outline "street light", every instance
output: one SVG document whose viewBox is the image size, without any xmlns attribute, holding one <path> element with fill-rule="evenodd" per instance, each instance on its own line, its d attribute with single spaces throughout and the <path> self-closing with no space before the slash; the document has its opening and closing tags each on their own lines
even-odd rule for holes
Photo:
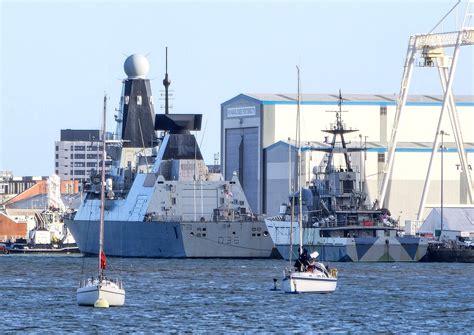
<svg viewBox="0 0 474 335">
<path fill-rule="evenodd" d="M 443 177 L 444 173 L 443 168 L 443 161 L 444 159 L 443 154 L 445 149 L 444 146 L 444 136 L 448 136 L 451 135 L 447 133 L 443 130 L 440 131 L 441 137 L 441 144 L 440 148 L 441 152 L 441 188 L 440 211 L 441 216 L 440 227 L 440 233 L 439 240 L 441 240 L 442 233 L 443 229 L 443 207 L 444 183 Z"/>
</svg>

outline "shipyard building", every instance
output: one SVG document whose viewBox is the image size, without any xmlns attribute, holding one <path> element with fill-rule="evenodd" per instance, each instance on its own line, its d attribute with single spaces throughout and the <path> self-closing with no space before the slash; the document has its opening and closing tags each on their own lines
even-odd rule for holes
<svg viewBox="0 0 474 335">
<path fill-rule="evenodd" d="M 241 94 L 221 104 L 221 134 L 222 172 L 227 180 L 236 172 L 239 177 L 251 206 L 255 212 L 276 215 L 282 203 L 287 202 L 292 179 L 295 175 L 296 145 L 295 141 L 297 101 L 296 94 Z M 415 219 L 420 201 L 431 153 L 443 96 L 414 95 L 408 97 L 405 112 L 400 121 L 399 132 L 394 165 L 385 204 L 391 211 L 393 216 L 401 221 Z M 383 180 L 383 173 L 397 101 L 397 95 L 379 95 L 343 94 L 342 119 L 346 127 L 359 130 L 345 136 L 349 146 L 364 147 L 363 153 L 352 153 L 351 160 L 353 167 L 363 173 L 362 179 L 368 190 L 371 201 L 375 201 Z M 321 131 L 333 126 L 337 109 L 339 100 L 337 95 L 305 94 L 301 96 L 301 146 L 307 148 L 302 154 L 302 180 L 307 187 L 320 166 L 324 166 L 326 155 L 317 149 L 329 146 L 327 134 Z M 464 172 L 460 168 L 459 158 L 453 136 L 445 135 L 443 139 L 443 166 L 444 204 L 469 204 Z M 474 96 L 455 96 L 456 105 L 461 125 L 469 166 L 474 166 Z M 435 158 L 424 218 L 428 215 L 431 207 L 439 207 L 441 183 L 441 161 L 439 153 Z M 452 134 L 449 118 L 446 114 L 441 127 L 447 134 Z M 333 165 L 343 164 L 336 160 Z"/>
</svg>

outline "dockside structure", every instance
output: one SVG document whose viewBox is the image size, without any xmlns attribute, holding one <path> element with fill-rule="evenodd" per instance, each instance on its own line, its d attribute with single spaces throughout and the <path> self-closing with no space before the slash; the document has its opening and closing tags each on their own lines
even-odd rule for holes
<svg viewBox="0 0 474 335">
<path fill-rule="evenodd" d="M 268 215 L 277 214 L 280 204 L 288 200 L 289 180 L 294 173 L 288 172 L 289 160 L 292 167 L 295 161 L 294 143 L 296 124 L 296 94 L 240 94 L 221 104 L 221 142 L 222 172 L 227 179 L 236 171 L 253 210 Z M 408 97 L 406 113 L 400 123 L 399 140 L 387 205 L 401 221 L 415 218 L 425 178 L 439 111 L 442 105 L 442 96 L 414 95 Z M 354 128 L 360 129 L 349 139 L 352 146 L 364 146 L 368 149 L 360 156 L 354 154 L 351 158 L 356 169 L 363 169 L 365 164 L 365 179 L 372 201 L 376 199 L 378 189 L 381 185 L 387 150 L 397 99 L 396 95 L 378 94 L 374 95 L 348 94 L 344 94 L 343 120 Z M 337 109 L 338 95 L 322 94 L 303 94 L 301 112 L 301 140 L 305 147 L 322 147 L 326 145 L 323 131 L 334 118 L 333 113 L 326 113 Z M 465 204 L 468 200 L 463 174 L 459 166 L 454 139 L 446 136 L 444 162 L 444 200 L 446 204 Z M 470 167 L 474 165 L 474 96 L 455 96 Z M 324 160 L 324 153 L 316 151 L 305 151 L 303 155 L 303 177 L 307 186 L 312 178 L 314 166 L 319 166 Z M 436 162 L 425 217 L 429 211 L 429 207 L 440 206 L 440 161 Z M 442 129 L 450 129 L 449 118 L 445 117 Z"/>
</svg>

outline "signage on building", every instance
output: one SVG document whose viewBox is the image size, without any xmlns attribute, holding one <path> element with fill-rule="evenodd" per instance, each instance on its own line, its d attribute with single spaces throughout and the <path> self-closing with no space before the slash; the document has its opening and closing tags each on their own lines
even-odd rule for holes
<svg viewBox="0 0 474 335">
<path fill-rule="evenodd" d="M 234 117 L 240 117 L 255 116 L 256 114 L 256 106 L 251 106 L 247 107 L 239 107 L 227 108 L 227 117 L 231 118 Z"/>
</svg>

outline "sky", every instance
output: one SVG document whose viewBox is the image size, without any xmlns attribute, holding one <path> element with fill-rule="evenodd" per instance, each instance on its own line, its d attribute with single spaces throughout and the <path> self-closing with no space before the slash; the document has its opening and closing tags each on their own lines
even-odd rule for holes
<svg viewBox="0 0 474 335">
<path fill-rule="evenodd" d="M 61 129 L 100 129 L 103 94 L 108 93 L 108 130 L 115 130 L 113 115 L 119 103 L 124 78 L 123 63 L 128 55 L 139 53 L 148 55 L 152 90 L 156 98 L 161 94 L 165 67 L 165 46 L 169 48 L 169 74 L 173 96 L 172 113 L 203 113 L 203 130 L 197 135 L 206 163 L 212 165 L 215 153 L 220 152 L 220 104 L 242 93 L 296 93 L 296 65 L 300 65 L 302 93 L 335 94 L 341 89 L 348 94 L 398 94 L 409 35 L 429 32 L 457 0 L 289 1 L 141 1 L 123 0 L 105 1 L 16 1 L 0 0 L 1 29 L 0 40 L 0 171 L 12 171 L 15 176 L 46 176 L 54 173 L 54 142 L 59 139 Z M 474 95 L 474 47 L 462 47 L 453 88 L 455 95 Z M 410 94 L 441 94 L 440 83 L 435 69 L 415 68 Z M 455 30 L 462 20 L 465 4 L 464 0 L 439 28 L 443 31 Z M 155 113 L 164 113 L 159 107 Z"/>
</svg>

